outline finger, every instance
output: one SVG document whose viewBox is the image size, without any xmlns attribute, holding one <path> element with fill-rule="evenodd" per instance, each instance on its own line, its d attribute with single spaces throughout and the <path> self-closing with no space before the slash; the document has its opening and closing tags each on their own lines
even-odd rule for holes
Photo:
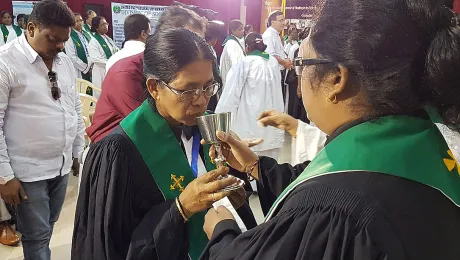
<svg viewBox="0 0 460 260">
<path fill-rule="evenodd" d="M 22 186 L 20 186 L 20 188 L 19 192 L 20 198 L 24 199 L 22 200 L 27 200 L 28 198 L 28 197 Z"/>
<path fill-rule="evenodd" d="M 240 141 L 236 140 L 233 136 L 227 133 L 221 132 L 223 131 L 218 131 L 217 133 L 217 137 L 222 141 L 227 144 L 232 148 L 230 149 L 237 149 L 235 150 L 241 149 L 245 150 L 246 145 Z"/>
<path fill-rule="evenodd" d="M 200 142 L 202 145 L 206 144 L 205 140 L 203 139 L 202 138 Z"/>
<path fill-rule="evenodd" d="M 202 178 L 203 183 L 207 183 L 212 182 L 218 178 L 220 176 L 226 175 L 229 171 L 229 168 L 227 167 L 219 167 L 217 169 L 207 173 L 208 174 L 205 174 L 201 177 L 198 179 Z"/>
<path fill-rule="evenodd" d="M 260 144 L 265 140 L 262 138 L 256 138 L 258 139 L 253 139 L 248 142 L 248 147 L 250 147 L 250 148 Z"/>
<path fill-rule="evenodd" d="M 218 213 L 226 211 L 230 211 L 224 206 L 222 205 L 218 207 L 217 206 L 216 212 Z"/>
<path fill-rule="evenodd" d="M 275 110 L 271 109 L 269 110 L 267 110 L 263 112 L 262 113 L 259 117 L 258 119 L 260 120 L 261 119 L 269 116 L 273 116 L 275 114 Z"/>
<path fill-rule="evenodd" d="M 265 127 L 267 126 L 271 126 L 276 127 L 278 126 L 277 119 L 278 118 L 274 115 L 269 115 L 271 116 L 267 116 L 258 120 L 258 124 L 259 124 Z"/>
<path fill-rule="evenodd" d="M 208 199 L 208 200 L 213 202 L 218 201 L 226 197 L 230 196 L 233 192 L 234 191 L 223 191 L 221 192 L 217 192 L 209 194 Z"/>
<path fill-rule="evenodd" d="M 216 180 L 212 182 L 205 184 L 204 189 L 205 191 L 209 193 L 213 193 L 221 190 L 227 187 L 238 183 L 238 179 L 237 178 L 233 176 L 229 176 L 220 180 Z"/>
</svg>

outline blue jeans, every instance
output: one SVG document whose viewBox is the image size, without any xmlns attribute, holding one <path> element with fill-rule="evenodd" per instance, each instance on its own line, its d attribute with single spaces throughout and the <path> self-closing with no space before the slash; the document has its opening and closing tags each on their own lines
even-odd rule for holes
<svg viewBox="0 0 460 260">
<path fill-rule="evenodd" d="M 68 179 L 68 174 L 64 176 L 59 176 L 52 179 L 34 182 L 21 182 L 22 186 L 27 194 L 28 200 L 22 202 L 17 206 L 18 220 L 17 226 L 22 235 L 22 241 L 24 257 L 25 260 L 50 260 L 51 254 L 49 247 L 50 240 L 52 235 L 54 224 L 57 221 L 61 211 L 65 197 Z"/>
</svg>

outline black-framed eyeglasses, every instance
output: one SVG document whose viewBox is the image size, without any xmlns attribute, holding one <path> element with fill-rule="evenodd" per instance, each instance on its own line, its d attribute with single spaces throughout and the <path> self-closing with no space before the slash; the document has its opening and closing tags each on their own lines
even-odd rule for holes
<svg viewBox="0 0 460 260">
<path fill-rule="evenodd" d="M 218 91 L 220 87 L 220 83 L 214 82 L 210 85 L 205 87 L 202 89 L 187 90 L 185 91 L 177 90 L 172 87 L 168 84 L 160 80 L 156 81 L 167 87 L 170 91 L 179 96 L 181 101 L 185 103 L 197 101 L 202 93 L 204 93 L 205 97 L 209 98 L 215 95 Z"/>
<path fill-rule="evenodd" d="M 61 91 L 59 87 L 58 86 L 57 79 L 58 81 L 57 74 L 57 73 L 53 71 L 49 71 L 48 73 L 48 77 L 51 85 L 51 94 L 54 100 L 58 100 L 61 96 Z"/>
<path fill-rule="evenodd" d="M 294 65 L 297 66 L 309 66 L 313 65 L 324 64 L 333 63 L 333 61 L 325 59 L 312 59 L 296 58 L 294 61 Z"/>
</svg>

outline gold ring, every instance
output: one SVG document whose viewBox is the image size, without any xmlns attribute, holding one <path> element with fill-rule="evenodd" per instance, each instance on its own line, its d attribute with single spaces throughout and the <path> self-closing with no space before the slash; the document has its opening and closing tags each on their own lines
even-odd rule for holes
<svg viewBox="0 0 460 260">
<path fill-rule="evenodd" d="M 214 197 L 215 193 L 212 193 L 212 198 L 213 202 L 217 201 L 215 199 L 215 195 Z"/>
</svg>

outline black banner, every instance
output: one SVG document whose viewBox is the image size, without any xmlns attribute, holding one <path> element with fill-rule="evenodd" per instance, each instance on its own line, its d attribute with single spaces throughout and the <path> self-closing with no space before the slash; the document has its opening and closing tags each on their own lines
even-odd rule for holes
<svg viewBox="0 0 460 260">
<path fill-rule="evenodd" d="M 312 0 L 286 0 L 286 7 L 285 11 L 286 15 L 286 19 L 306 19 L 308 20 L 312 18 L 315 11 L 315 7 L 314 4 L 318 1 Z"/>
</svg>

